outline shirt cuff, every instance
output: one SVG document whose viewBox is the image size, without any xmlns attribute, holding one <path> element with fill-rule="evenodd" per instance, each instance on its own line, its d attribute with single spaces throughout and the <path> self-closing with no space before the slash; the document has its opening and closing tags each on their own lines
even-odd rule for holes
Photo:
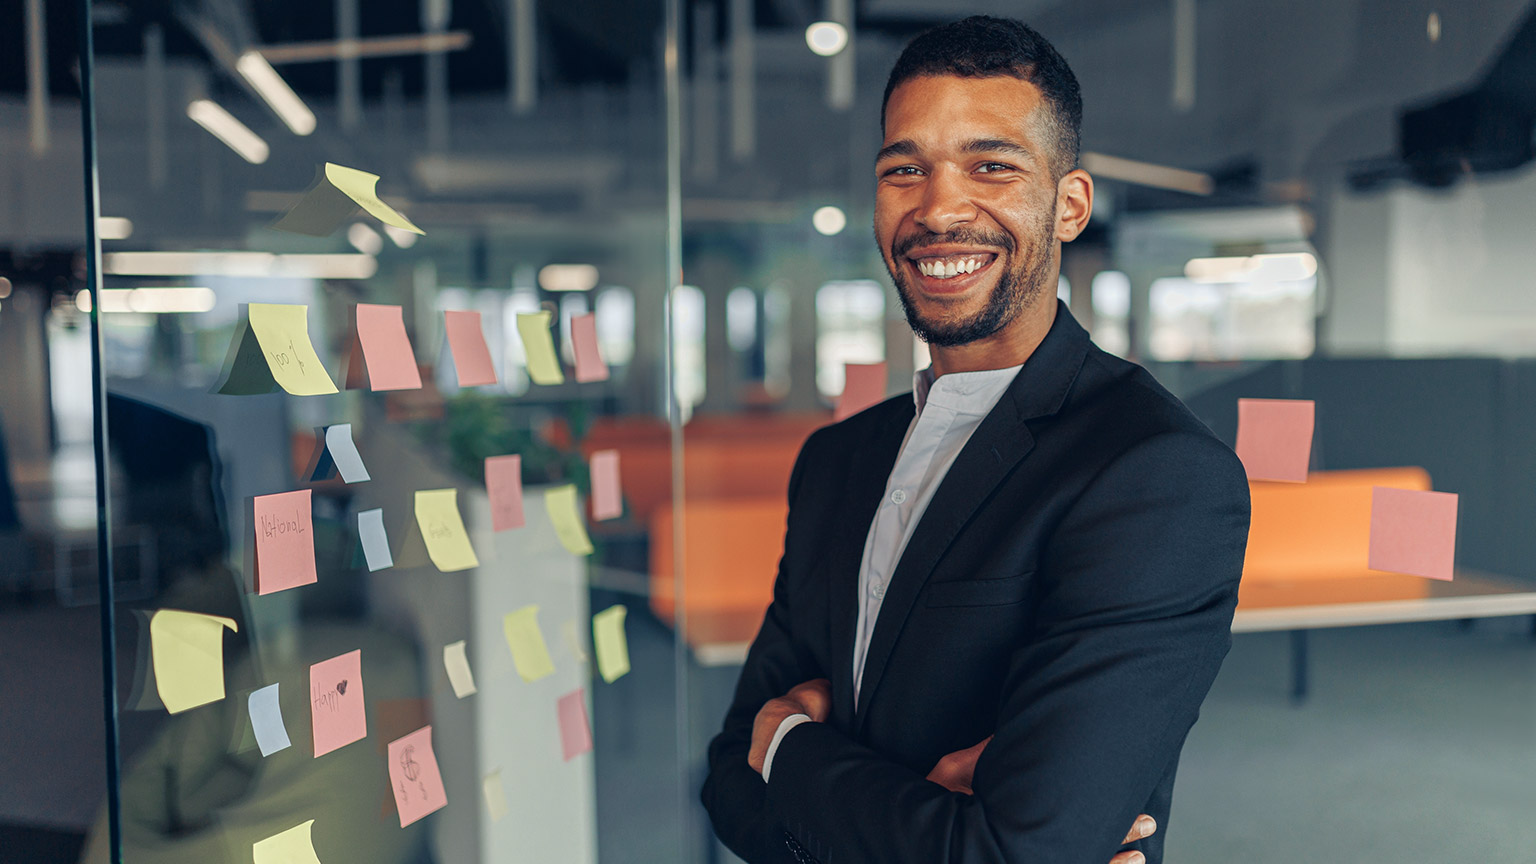
<svg viewBox="0 0 1536 864">
<path fill-rule="evenodd" d="M 762 774 L 765 785 L 768 781 L 775 754 L 782 740 L 791 729 L 803 723 L 812 722 L 812 718 L 802 713 L 797 713 L 784 718 L 777 729 L 770 743 L 765 756 Z"/>
</svg>

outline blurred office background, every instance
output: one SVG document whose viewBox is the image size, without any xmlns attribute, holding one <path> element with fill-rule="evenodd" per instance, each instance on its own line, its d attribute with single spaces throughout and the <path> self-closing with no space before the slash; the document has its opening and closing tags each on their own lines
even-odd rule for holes
<svg viewBox="0 0 1536 864">
<path fill-rule="evenodd" d="M 325 0 L 20 0 L 0 6 L 0 747 L 0 862 L 248 862 L 252 842 L 311 818 L 322 862 L 727 862 L 695 800 L 704 758 L 772 584 L 789 468 L 804 436 L 830 420 L 848 363 L 886 362 L 889 394 L 905 392 L 927 353 L 911 336 L 870 234 L 881 90 L 901 46 L 926 27 L 977 12 L 1024 18 L 1060 48 L 1083 84 L 1085 165 L 1099 185 L 1088 233 L 1065 249 L 1058 294 L 1103 348 L 1145 364 L 1230 443 L 1240 396 L 1317 400 L 1313 470 L 1350 489 L 1390 476 L 1460 495 L 1456 587 L 1373 577 L 1301 498 L 1250 553 L 1241 633 L 1185 751 L 1168 843 L 1170 862 L 1527 860 L 1536 844 L 1536 531 L 1536 164 L 1536 6 L 1525 2 L 1061 0 Z M 248 302 L 307 304 L 314 347 L 338 384 L 348 376 L 354 303 L 400 304 L 426 386 L 416 391 L 230 397 L 211 393 Z M 310 662 L 363 648 L 370 737 L 322 759 L 309 759 L 303 695 L 283 703 L 294 748 L 263 759 L 251 743 L 243 695 L 274 681 L 302 695 Z M 240 626 L 225 642 L 226 700 L 169 716 L 147 686 L 144 614 L 162 607 L 229 616 Z M 251 496 L 313 488 L 319 584 L 270 596 L 250 595 Z M 324 239 L 270 229 L 328 161 L 380 174 L 378 193 L 427 232 L 418 238 L 361 214 Z M 553 483 L 588 484 L 587 456 L 610 447 L 621 454 L 624 516 L 589 525 L 597 551 L 585 560 L 561 552 L 536 496 Z M 570 363 L 570 318 L 594 312 L 609 381 L 532 385 L 514 318 L 543 308 L 557 313 L 556 344 Z M 384 772 L 384 743 L 432 723 L 450 806 L 405 830 L 397 827 Z M 446 575 L 405 550 L 412 490 L 455 487 L 481 566 Z M 549 680 L 519 681 L 501 637 L 501 614 L 539 602 L 557 671 Z M 499 383 L 460 389 L 442 331 L 445 310 L 479 311 Z M 493 533 L 481 470 L 485 456 L 521 454 L 529 526 Z M 316 427 L 350 421 L 372 481 L 310 481 Z M 590 613 L 626 605 L 633 672 L 609 684 L 591 669 Z M 579 686 L 589 700 L 594 752 L 564 761 L 554 723 L 556 697 Z M 357 555 L 356 513 L 382 506 L 398 563 L 372 574 Z M 439 662 L 443 644 L 466 639 L 480 693 L 457 699 Z M 89 294 L 86 189 L 99 183 L 102 307 Z M 111 526 L 114 643 L 104 653 L 98 535 Z M 102 692 L 115 677 L 120 766 L 110 765 Z M 100 320 L 104 386 L 93 393 L 92 313 Z M 501 776 L 510 812 L 488 808 L 481 780 Z M 82 89 L 94 90 L 94 143 L 82 136 Z M 111 849 L 108 809 L 120 810 L 122 848 Z M 92 435 L 104 418 L 107 461 L 98 463 Z M 1323 546 L 1339 559 L 1296 563 Z"/>
</svg>

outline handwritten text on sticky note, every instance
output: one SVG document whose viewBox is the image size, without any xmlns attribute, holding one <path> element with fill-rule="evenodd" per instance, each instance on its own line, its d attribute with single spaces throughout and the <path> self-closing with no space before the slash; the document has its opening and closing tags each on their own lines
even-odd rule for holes
<svg viewBox="0 0 1536 864">
<path fill-rule="evenodd" d="M 452 572 L 476 567 L 479 563 L 471 544 L 457 505 L 457 489 L 422 490 L 415 493 L 415 515 L 430 557 L 441 572 Z"/>
<path fill-rule="evenodd" d="M 355 650 L 310 666 L 310 695 L 315 758 L 366 737 L 367 731 L 360 650 Z"/>
<path fill-rule="evenodd" d="M 389 774 L 402 829 L 446 805 L 444 785 L 432 745 L 432 727 L 428 725 L 388 744 Z"/>
<path fill-rule="evenodd" d="M 307 306 L 298 305 L 253 303 L 248 306 L 249 329 L 257 338 L 272 377 L 283 390 L 297 396 L 332 394 L 338 391 L 315 351 L 308 333 Z"/>
<path fill-rule="evenodd" d="M 310 490 L 304 490 L 255 497 L 254 503 L 257 580 L 257 592 L 263 595 L 317 582 Z"/>
</svg>

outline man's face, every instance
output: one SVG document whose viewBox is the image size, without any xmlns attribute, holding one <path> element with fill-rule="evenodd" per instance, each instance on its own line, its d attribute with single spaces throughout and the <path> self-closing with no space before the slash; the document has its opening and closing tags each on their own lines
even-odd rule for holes
<svg viewBox="0 0 1536 864">
<path fill-rule="evenodd" d="M 1036 85 L 1011 77 L 967 78 L 946 75 L 910 79 L 896 88 L 886 106 L 885 137 L 876 165 L 875 236 L 915 334 L 937 346 L 963 345 L 993 335 L 1038 301 L 1056 269 L 1056 182 L 1042 96 Z"/>
</svg>

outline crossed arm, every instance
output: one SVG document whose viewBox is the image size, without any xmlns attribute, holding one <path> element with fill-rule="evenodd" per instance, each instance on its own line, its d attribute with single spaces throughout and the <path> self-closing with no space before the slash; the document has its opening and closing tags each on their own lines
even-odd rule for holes
<svg viewBox="0 0 1536 864">
<path fill-rule="evenodd" d="M 1041 581 L 1035 630 L 1016 648 L 1003 684 L 999 727 L 975 760 L 971 795 L 948 787 L 890 761 L 826 723 L 802 723 L 782 738 L 767 785 L 749 763 L 757 718 L 768 702 L 823 674 L 793 637 L 784 574 L 746 665 L 723 732 L 710 747 L 711 772 L 703 796 L 722 841 L 750 862 L 788 861 L 784 833 L 830 859 L 957 864 L 1109 861 L 1159 781 L 1170 770 L 1229 644 L 1247 524 L 1246 481 L 1231 452 L 1206 436 L 1169 432 L 1138 444 L 1106 467 L 1065 515 L 1036 574 Z"/>
</svg>

